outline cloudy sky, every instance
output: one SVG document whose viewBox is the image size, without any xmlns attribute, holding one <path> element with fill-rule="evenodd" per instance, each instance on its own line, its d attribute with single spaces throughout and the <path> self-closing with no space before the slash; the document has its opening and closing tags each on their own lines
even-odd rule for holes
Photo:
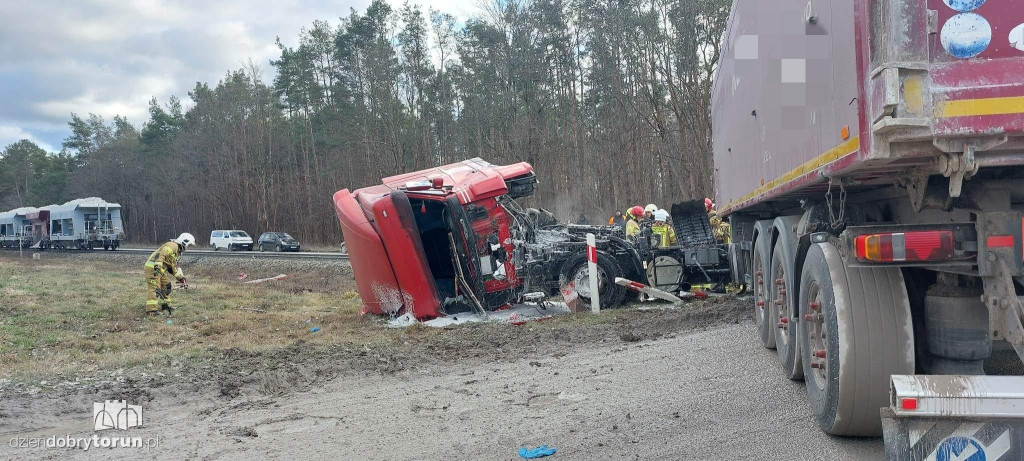
<svg viewBox="0 0 1024 461">
<path fill-rule="evenodd" d="M 0 148 L 26 137 L 50 151 L 59 150 L 61 141 L 68 135 L 67 122 L 72 112 L 82 115 L 94 112 L 108 119 L 122 114 L 138 127 L 146 118 L 148 102 L 151 96 L 165 102 L 172 94 L 187 100 L 187 92 L 198 81 L 213 83 L 251 59 L 263 66 L 267 82 L 274 75 L 268 61 L 280 55 L 273 41 L 279 35 L 286 45 L 295 46 L 300 28 L 310 25 L 314 19 L 325 19 L 334 24 L 352 8 L 363 11 L 371 0 L 68 0 L 0 1 Z M 411 0 L 424 6 L 446 11 L 462 19 L 477 14 L 478 0 Z M 403 0 L 387 0 L 397 8 Z"/>
</svg>

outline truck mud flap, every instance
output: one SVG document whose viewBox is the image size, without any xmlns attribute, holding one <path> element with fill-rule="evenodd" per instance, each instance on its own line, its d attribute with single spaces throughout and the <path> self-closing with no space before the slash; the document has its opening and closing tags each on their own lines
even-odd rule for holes
<svg viewBox="0 0 1024 461">
<path fill-rule="evenodd" d="M 685 248 L 693 248 L 710 247 L 717 243 L 713 233 L 703 200 L 693 200 L 672 205 L 671 210 L 672 223 L 679 245 Z"/>
<path fill-rule="evenodd" d="M 890 390 L 890 406 L 880 408 L 886 459 L 915 461 L 934 460 L 1008 461 L 1024 459 L 1024 377 L 1014 376 L 892 375 Z"/>
<path fill-rule="evenodd" d="M 932 418 L 897 418 L 888 407 L 881 410 L 886 459 L 894 461 L 955 460 L 972 460 L 1005 461 L 1024 459 L 1024 419 L 1006 419 L 974 421 L 968 419 Z"/>
</svg>

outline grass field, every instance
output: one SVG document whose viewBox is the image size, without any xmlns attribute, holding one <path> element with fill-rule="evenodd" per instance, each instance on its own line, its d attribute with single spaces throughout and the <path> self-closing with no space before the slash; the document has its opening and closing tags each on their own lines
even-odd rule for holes
<svg viewBox="0 0 1024 461">
<path fill-rule="evenodd" d="M 598 316 L 587 314 L 558 317 L 523 329 L 500 325 L 470 325 L 441 329 L 417 326 L 403 329 L 387 329 L 382 318 L 359 315 L 360 301 L 351 277 L 308 271 L 291 274 L 289 279 L 248 286 L 237 279 L 238 270 L 186 268 L 192 290 L 174 290 L 172 297 L 176 309 L 173 317 L 148 318 L 144 316 L 145 285 L 141 267 L 71 258 L 37 260 L 2 257 L 0 267 L 0 379 L 37 380 L 58 376 L 72 377 L 143 365 L 156 371 L 174 368 L 189 360 L 216 357 L 226 350 L 260 353 L 300 349 L 305 353 L 329 346 L 377 351 L 392 348 L 436 350 L 438 355 L 459 354 L 486 341 L 495 346 L 510 339 L 522 342 L 568 341 L 566 332 L 578 332 L 593 326 L 613 327 L 630 321 L 622 317 L 638 315 L 626 310 L 607 311 Z M 546 338 L 531 339 L 528 335 L 535 329 Z M 250 273 L 249 279 L 276 275 Z"/>
<path fill-rule="evenodd" d="M 77 264 L 72 260 L 0 260 L 0 377 L 27 378 L 141 365 L 168 365 L 178 360 L 201 356 L 211 350 L 231 348 L 254 350 L 287 346 L 300 340 L 312 344 L 340 341 L 372 342 L 383 339 L 376 335 L 355 334 L 372 326 L 369 320 L 358 315 L 358 296 L 354 291 L 338 292 L 327 289 L 338 284 L 319 283 L 315 274 L 298 275 L 290 279 L 258 285 L 244 285 L 229 273 L 191 273 L 190 283 L 194 288 L 187 291 L 175 289 L 172 296 L 176 309 L 173 317 L 143 317 L 145 295 L 142 269 L 94 262 Z M 312 327 L 319 327 L 321 331 L 310 333 Z"/>
</svg>

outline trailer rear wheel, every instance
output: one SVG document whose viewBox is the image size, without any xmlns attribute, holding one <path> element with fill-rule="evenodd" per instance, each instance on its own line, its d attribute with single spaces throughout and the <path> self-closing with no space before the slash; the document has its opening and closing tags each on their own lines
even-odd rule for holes
<svg viewBox="0 0 1024 461">
<path fill-rule="evenodd" d="M 881 434 L 880 408 L 888 405 L 889 377 L 894 374 L 914 374 L 913 328 L 906 288 L 901 271 L 897 268 L 847 268 L 835 247 L 830 243 L 813 244 L 807 254 L 801 275 L 800 294 L 800 313 L 804 315 L 800 330 L 806 387 L 812 408 L 823 431 L 834 435 L 876 436 Z"/>
<path fill-rule="evenodd" d="M 762 233 L 754 243 L 753 252 L 753 284 L 754 316 L 757 328 L 763 345 L 768 348 L 776 348 L 776 340 L 774 336 L 775 325 L 770 320 L 770 294 L 766 280 L 768 276 L 768 266 L 770 246 L 770 238 L 768 233 Z"/>
</svg>

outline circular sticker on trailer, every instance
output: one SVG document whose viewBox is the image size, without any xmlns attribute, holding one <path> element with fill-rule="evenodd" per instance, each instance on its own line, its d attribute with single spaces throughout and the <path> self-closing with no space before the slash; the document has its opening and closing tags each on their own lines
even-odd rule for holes
<svg viewBox="0 0 1024 461">
<path fill-rule="evenodd" d="M 986 461 L 987 457 L 983 446 L 980 442 L 970 437 L 955 436 L 944 439 L 938 446 L 935 453 L 935 461 Z"/>
<path fill-rule="evenodd" d="M 987 20 L 978 14 L 970 13 L 961 13 L 952 17 L 943 25 L 940 36 L 941 44 L 948 53 L 958 58 L 970 58 L 976 56 L 985 50 L 991 42 L 992 34 L 991 27 Z"/>
<path fill-rule="evenodd" d="M 1018 25 L 1012 29 L 1009 35 L 1009 41 L 1012 47 L 1020 51 L 1024 51 L 1024 22 L 1023 24 Z"/>
<path fill-rule="evenodd" d="M 986 0 L 943 0 L 946 5 L 950 8 L 959 12 L 967 12 L 972 11 L 984 4 Z"/>
</svg>

